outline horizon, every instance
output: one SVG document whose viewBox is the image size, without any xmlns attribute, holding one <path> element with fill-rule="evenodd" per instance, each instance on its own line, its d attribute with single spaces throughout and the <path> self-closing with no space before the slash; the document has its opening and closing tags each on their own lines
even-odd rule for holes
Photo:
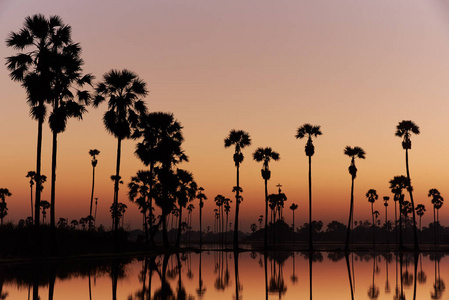
<svg viewBox="0 0 449 300">
<path fill-rule="evenodd" d="M 196 182 L 203 187 L 208 198 L 203 208 L 204 226 L 213 225 L 213 199 L 218 193 L 234 200 L 231 190 L 235 183 L 235 167 L 232 160 L 233 150 L 224 148 L 223 141 L 231 129 L 244 130 L 250 133 L 252 145 L 242 150 L 245 158 L 240 168 L 244 202 L 240 206 L 240 227 L 245 233 L 264 211 L 263 178 L 259 175 L 263 164 L 254 162 L 251 154 L 259 147 L 271 147 L 280 154 L 280 161 L 270 163 L 272 177 L 269 183 L 269 193 L 277 193 L 276 185 L 280 183 L 287 198 L 284 214 L 287 223 L 291 224 L 290 203 L 296 203 L 295 222 L 299 226 L 307 222 L 308 206 L 306 140 L 295 140 L 296 129 L 305 123 L 320 125 L 323 135 L 314 139 L 315 153 L 312 159 L 313 218 L 326 224 L 333 220 L 348 224 L 351 177 L 348 173 L 350 158 L 342 154 L 346 145 L 363 147 L 367 159 L 356 161 L 358 172 L 355 182 L 355 220 L 370 220 L 370 204 L 365 196 L 368 189 L 376 188 L 380 199 L 374 203 L 384 223 L 383 196 L 390 196 L 388 219 L 394 216 L 392 196 L 388 183 L 395 175 L 405 175 L 405 155 L 400 138 L 394 136 L 396 125 L 402 120 L 413 120 L 420 128 L 421 134 L 412 136 L 412 148 L 409 154 L 411 178 L 417 204 L 426 204 L 427 211 L 423 218 L 423 225 L 432 222 L 431 203 L 427 194 L 430 188 L 438 188 L 444 198 L 449 192 L 446 182 L 449 177 L 447 155 L 449 121 L 446 117 L 449 70 L 449 9 L 446 1 L 423 3 L 417 0 L 391 3 L 386 0 L 361 4 L 355 1 L 284 3 L 274 5 L 268 1 L 259 2 L 256 10 L 252 1 L 222 3 L 169 1 L 137 1 L 125 7 L 120 1 L 110 1 L 107 7 L 87 1 L 64 3 L 52 0 L 44 3 L 7 1 L 0 2 L 0 34 L 3 38 L 0 54 L 3 59 L 18 52 L 7 47 L 4 41 L 9 33 L 20 29 L 26 16 L 42 13 L 46 16 L 59 15 L 72 29 L 73 40 L 81 44 L 84 73 L 93 73 L 97 84 L 110 69 L 130 69 L 147 83 L 150 91 L 145 101 L 150 111 L 172 112 L 184 128 L 184 149 L 190 161 L 178 166 L 193 173 Z M 89 107 L 82 121 L 69 120 L 66 131 L 59 135 L 56 193 L 56 218 L 79 219 L 88 215 L 90 202 L 91 168 L 89 149 L 99 149 L 95 197 L 99 197 L 98 222 L 108 228 L 111 223 L 109 209 L 113 196 L 113 184 L 109 177 L 114 173 L 116 139 L 105 131 L 102 118 L 107 106 L 103 104 L 96 109 Z M 1 98 L 4 104 L 0 134 L 6 142 L 2 148 L 0 187 L 8 188 L 13 195 L 7 199 L 8 211 L 5 222 L 25 219 L 29 214 L 29 184 L 25 174 L 35 168 L 37 122 L 30 118 L 25 91 L 18 82 L 12 82 L 4 65 L 0 70 Z M 124 181 L 119 193 L 119 201 L 129 206 L 124 219 L 132 229 L 140 229 L 141 217 L 136 205 L 127 200 L 127 184 L 137 171 L 146 168 L 133 154 L 136 141 L 124 140 L 122 148 L 121 175 Z M 51 134 L 45 121 L 43 147 L 43 174 L 50 176 Z M 443 225 L 448 225 L 449 212 L 444 205 L 439 215 Z M 198 228 L 198 201 L 194 200 L 193 228 Z M 42 196 L 43 200 L 50 200 L 50 181 L 46 182 Z M 234 204 L 229 218 L 233 220 Z"/>
</svg>

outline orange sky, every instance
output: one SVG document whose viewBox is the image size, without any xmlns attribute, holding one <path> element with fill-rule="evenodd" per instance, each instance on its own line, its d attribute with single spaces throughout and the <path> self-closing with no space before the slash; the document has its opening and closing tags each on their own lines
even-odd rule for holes
<svg viewBox="0 0 449 300">
<path fill-rule="evenodd" d="M 355 220 L 370 218 L 370 207 L 364 195 L 369 188 L 377 189 L 380 196 L 389 195 L 388 182 L 393 176 L 405 173 L 404 153 L 400 139 L 394 136 L 395 126 L 401 120 L 413 120 L 420 126 L 421 135 L 413 137 L 410 155 L 411 173 L 417 203 L 424 203 L 428 210 L 424 218 L 424 225 L 431 221 L 432 216 L 427 191 L 437 187 L 444 197 L 448 194 L 448 135 L 447 100 L 449 96 L 449 2 L 409 0 L 360 2 L 355 0 L 325 1 L 176 1 L 108 1 L 107 5 L 98 1 L 22 1 L 2 0 L 0 4 L 0 35 L 4 41 L 10 31 L 18 31 L 27 15 L 42 13 L 47 16 L 56 14 L 73 27 L 73 39 L 82 46 L 86 72 L 92 72 L 98 79 L 111 68 L 132 70 L 148 83 L 150 93 L 146 100 L 150 111 L 171 111 L 184 127 L 185 142 L 184 148 L 191 161 L 179 166 L 193 172 L 197 183 L 205 188 L 209 200 L 205 205 L 206 219 L 213 209 L 213 199 L 218 193 L 232 198 L 231 190 L 236 181 L 231 149 L 224 149 L 223 140 L 231 129 L 241 129 L 249 132 L 253 140 L 252 146 L 244 150 L 245 159 L 240 170 L 244 201 L 241 207 L 242 229 L 246 231 L 263 211 L 263 183 L 260 173 L 261 166 L 250 158 L 256 147 L 269 146 L 281 154 L 281 160 L 271 164 L 272 178 L 269 184 L 270 193 L 276 191 L 275 185 L 281 183 L 288 198 L 287 207 L 293 202 L 298 204 L 296 223 L 305 223 L 307 215 L 307 158 L 304 153 L 304 142 L 294 138 L 297 127 L 307 122 L 321 126 L 323 135 L 315 140 L 316 153 L 313 157 L 313 211 L 315 219 L 347 221 L 350 187 L 349 158 L 342 154 L 346 145 L 363 147 L 368 159 L 357 162 L 358 174 L 355 185 Z M 89 213 L 91 174 L 89 149 L 100 149 L 96 195 L 99 199 L 98 220 L 109 226 L 109 207 L 112 201 L 113 185 L 109 178 L 115 169 L 116 140 L 106 132 L 101 119 L 106 108 L 104 104 L 97 109 L 90 108 L 83 121 L 70 120 L 66 132 L 59 136 L 58 152 L 56 217 L 81 218 Z M 2 146 L 0 152 L 0 186 L 9 188 L 13 195 L 8 201 L 9 213 L 6 219 L 16 221 L 30 214 L 27 171 L 35 169 L 37 123 L 29 118 L 24 89 L 10 79 L 4 66 L 0 71 L 0 100 L 4 106 L 0 113 Z M 122 176 L 126 183 L 143 165 L 133 155 L 135 141 L 125 141 L 123 145 Z M 125 184 L 118 198 L 130 207 L 124 221 L 132 227 L 141 226 L 138 210 L 127 200 Z M 50 176 L 51 136 L 46 124 L 44 134 L 43 173 Z M 2 42 L 0 46 L 0 57 L 4 58 L 15 53 Z M 445 225 L 449 212 L 444 205 L 439 214 Z M 46 183 L 42 198 L 49 200 L 50 184 Z M 384 207 L 380 201 L 374 205 L 384 219 Z M 291 223 L 291 210 L 284 214 Z"/>
</svg>

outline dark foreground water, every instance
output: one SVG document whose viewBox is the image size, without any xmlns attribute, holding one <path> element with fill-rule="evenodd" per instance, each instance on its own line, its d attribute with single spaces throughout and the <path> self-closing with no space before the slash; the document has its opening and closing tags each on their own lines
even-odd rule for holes
<svg viewBox="0 0 449 300">
<path fill-rule="evenodd" d="M 125 299 L 246 299 L 337 299 L 448 299 L 449 293 L 445 288 L 446 280 L 449 280 L 449 257 L 441 253 L 424 253 L 417 255 L 410 253 L 352 253 L 347 256 L 340 252 L 318 252 L 311 256 L 306 252 L 269 252 L 266 256 L 258 252 L 242 252 L 236 256 L 233 252 L 205 251 L 201 253 L 187 253 L 138 258 L 59 261 L 54 263 L 28 264 L 0 264 L 0 299 Z"/>
</svg>

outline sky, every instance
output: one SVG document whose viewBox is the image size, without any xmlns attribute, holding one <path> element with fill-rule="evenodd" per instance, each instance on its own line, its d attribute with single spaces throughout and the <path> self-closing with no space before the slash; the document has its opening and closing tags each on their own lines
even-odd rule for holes
<svg viewBox="0 0 449 300">
<path fill-rule="evenodd" d="M 10 32 L 20 30 L 26 16 L 40 13 L 46 16 L 59 15 L 65 23 L 72 26 L 72 39 L 81 45 L 85 72 L 95 74 L 97 83 L 111 69 L 130 69 L 146 82 L 150 91 L 145 100 L 150 111 L 172 112 L 184 128 L 184 149 L 190 160 L 178 166 L 192 172 L 199 186 L 203 187 L 208 198 L 204 207 L 205 226 L 213 224 L 214 197 L 220 193 L 232 199 L 231 189 L 236 183 L 232 149 L 225 149 L 223 141 L 231 129 L 248 131 L 253 145 L 242 150 L 245 157 L 240 169 L 244 200 L 240 208 L 242 230 L 246 232 L 264 211 L 264 186 L 260 171 L 262 164 L 252 160 L 252 153 L 259 147 L 271 147 L 281 155 L 280 161 L 270 163 L 272 175 L 268 185 L 269 193 L 277 192 L 276 184 L 280 184 L 288 199 L 284 213 L 287 222 L 291 223 L 292 215 L 288 207 L 293 203 L 300 205 L 294 216 L 297 225 L 308 221 L 308 160 L 304 152 L 305 140 L 295 140 L 296 129 L 305 123 L 320 125 L 323 135 L 315 139 L 315 154 L 312 159 L 313 219 L 348 223 L 351 178 L 348 172 L 350 158 L 342 154 L 345 146 L 360 146 L 366 151 L 366 160 L 356 160 L 358 172 L 355 182 L 355 220 L 370 219 L 370 205 L 365 196 L 368 189 L 376 189 L 380 197 L 391 196 L 388 181 L 397 175 L 405 175 L 405 155 L 400 138 L 394 136 L 396 125 L 402 120 L 412 120 L 420 127 L 421 135 L 411 137 L 410 169 L 416 204 L 423 203 L 428 208 L 422 222 L 427 225 L 433 218 L 430 200 L 427 195 L 429 188 L 438 188 L 444 198 L 449 195 L 448 178 L 449 119 L 447 115 L 449 94 L 449 1 L 400 0 L 396 1 L 321 0 L 287 1 L 250 0 L 238 1 L 174 0 L 90 1 L 62 1 L 0 0 L 0 55 L 2 59 L 15 54 L 4 42 Z M 95 195 L 98 199 L 97 222 L 110 227 L 109 207 L 113 196 L 113 183 L 109 178 L 115 171 L 116 139 L 105 131 L 102 118 L 107 107 L 104 103 L 97 110 L 91 107 L 82 121 L 70 120 L 66 131 L 58 136 L 58 151 L 56 197 L 56 218 L 79 219 L 89 215 L 91 176 L 89 149 L 99 149 Z M 5 220 L 15 222 L 30 215 L 30 191 L 26 173 L 36 167 L 37 122 L 30 118 L 25 92 L 19 83 L 11 81 L 5 66 L 0 68 L 0 138 L 0 187 L 8 188 L 13 195 L 7 199 L 9 212 Z M 127 199 L 127 183 L 144 165 L 133 155 L 136 141 L 128 140 L 122 143 L 121 175 L 124 180 L 118 199 L 129 206 L 124 221 L 129 228 L 140 227 L 141 219 L 137 207 Z M 51 176 L 51 132 L 45 123 L 43 141 L 43 174 Z M 448 226 L 449 210 L 444 204 L 439 214 L 443 224 Z M 44 185 L 42 200 L 50 200 L 50 182 Z M 373 207 L 385 218 L 383 202 L 378 200 Z M 193 226 L 197 226 L 198 203 L 194 202 Z M 393 216 L 391 200 L 388 215 Z"/>
</svg>

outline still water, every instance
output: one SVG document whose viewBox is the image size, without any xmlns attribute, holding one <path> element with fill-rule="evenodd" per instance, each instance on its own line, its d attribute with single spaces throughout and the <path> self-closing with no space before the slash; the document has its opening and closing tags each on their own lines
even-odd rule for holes
<svg viewBox="0 0 449 300">
<path fill-rule="evenodd" d="M 347 256 L 339 252 L 318 252 L 311 256 L 306 252 L 269 252 L 266 256 L 258 252 L 242 252 L 236 255 L 232 252 L 204 251 L 200 253 L 187 253 L 147 257 L 119 259 L 75 260 L 36 264 L 0 264 L 0 299 L 67 299 L 108 299 L 140 300 L 155 299 L 342 299 L 438 299 L 448 298 L 449 292 L 445 291 L 445 283 L 449 278 L 449 257 L 441 253 L 423 253 L 416 256 L 412 253 L 352 253 Z"/>
</svg>

